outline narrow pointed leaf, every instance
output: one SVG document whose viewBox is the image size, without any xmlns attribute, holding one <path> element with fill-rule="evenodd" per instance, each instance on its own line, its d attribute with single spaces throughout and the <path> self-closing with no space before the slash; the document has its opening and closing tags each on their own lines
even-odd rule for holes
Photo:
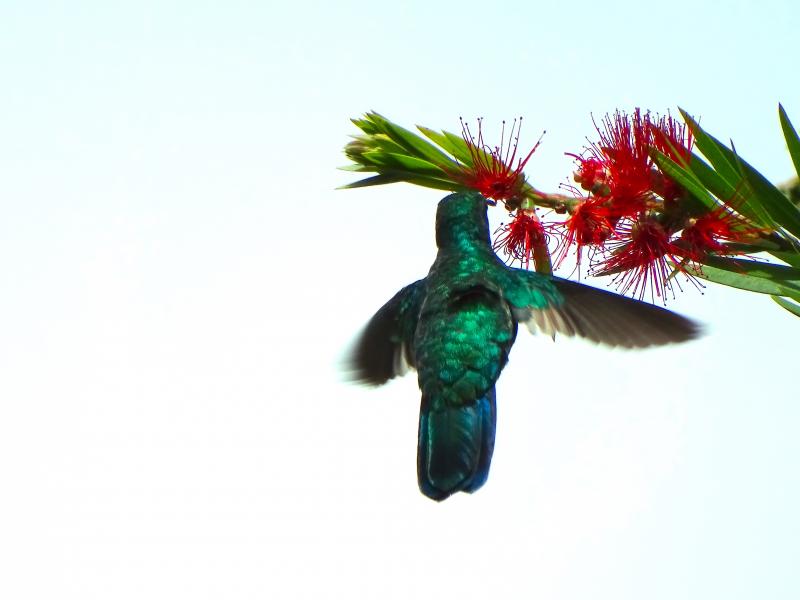
<svg viewBox="0 0 800 600">
<path fill-rule="evenodd" d="M 704 264 L 753 276 L 763 277 L 797 286 L 800 290 L 800 268 L 774 263 L 738 258 L 725 258 L 712 256 L 707 258 L 704 262 Z"/>
<path fill-rule="evenodd" d="M 731 271 L 706 265 L 703 265 L 702 269 L 693 273 L 693 275 L 706 280 L 728 286 L 749 291 L 760 293 L 783 296 L 794 294 L 800 294 L 800 287 L 795 288 L 761 277 L 756 277 L 739 272 Z"/>
<path fill-rule="evenodd" d="M 743 184 L 740 175 L 737 186 L 732 185 L 724 179 L 704 161 L 694 154 L 691 161 L 691 169 L 702 185 L 706 188 L 720 200 L 733 208 L 739 213 L 753 222 L 756 226 L 767 229 L 771 228 L 772 219 L 762 205 L 754 197 L 750 188 Z"/>
<path fill-rule="evenodd" d="M 446 179 L 429 176 L 412 176 L 405 179 L 405 181 L 418 185 L 435 189 L 454 192 L 459 191 L 469 191 L 470 188 L 465 187 L 450 180 Z"/>
<path fill-rule="evenodd" d="M 782 105 L 779 104 L 779 118 L 789 152 L 797 174 L 800 178 L 800 138 L 788 117 Z"/>
<path fill-rule="evenodd" d="M 697 147 L 709 160 L 714 168 L 694 153 L 689 163 L 689 168 L 695 175 L 700 184 L 706 188 L 722 202 L 728 204 L 759 227 L 772 228 L 774 224 L 768 213 L 748 187 L 744 185 L 742 176 L 736 168 L 736 157 L 725 145 L 706 133 L 700 125 L 682 109 L 682 115 L 694 135 Z"/>
<path fill-rule="evenodd" d="M 427 161 L 411 156 L 400 154 L 371 151 L 363 154 L 363 157 L 371 163 L 377 165 L 395 170 L 407 171 L 411 174 L 429 175 L 436 177 L 445 177 L 446 175 L 443 170 Z"/>
<path fill-rule="evenodd" d="M 768 251 L 771 255 L 785 262 L 794 267 L 800 268 L 800 252 L 774 251 Z"/>
<path fill-rule="evenodd" d="M 371 135 L 378 133 L 378 130 L 375 126 L 369 119 L 365 118 L 361 119 L 353 118 L 352 117 L 351 122 L 365 133 Z"/>
<path fill-rule="evenodd" d="M 378 125 L 384 133 L 390 137 L 393 141 L 402 146 L 411 154 L 432 163 L 440 166 L 444 166 L 452 164 L 453 160 L 430 143 L 412 132 L 395 124 L 374 112 L 370 116 Z"/>
<path fill-rule="evenodd" d="M 417 126 L 420 131 L 430 139 L 453 155 L 456 159 L 464 164 L 471 162 L 471 157 L 465 142 L 460 138 L 448 136 L 446 132 L 439 133 L 423 126 Z"/>
<path fill-rule="evenodd" d="M 736 188 L 750 207 L 754 207 L 756 202 L 762 205 L 769 218 L 768 226 L 777 229 L 782 226 L 796 237 L 800 237 L 800 210 L 756 170 L 735 152 L 705 132 L 685 111 L 680 110 L 695 137 L 698 148 L 708 159 L 719 175 Z M 745 182 L 745 187 L 740 186 L 740 182 Z M 747 187 L 753 194 L 748 193 Z"/>
<path fill-rule="evenodd" d="M 352 189 L 400 182 L 405 179 L 401 176 L 384 173 L 354 182 L 337 188 L 338 189 Z"/>
<path fill-rule="evenodd" d="M 463 152 L 459 155 L 457 157 L 465 166 L 470 167 L 474 166 L 472 154 L 467 146 L 467 144 L 462 137 L 445 130 L 442 132 L 447 139 L 451 141 L 455 146 L 463 148 Z"/>
<path fill-rule="evenodd" d="M 653 157 L 659 168 L 670 178 L 689 191 L 696 204 L 692 209 L 693 214 L 703 212 L 703 207 L 712 211 L 718 204 L 693 173 L 677 163 L 665 154 L 657 150 L 653 150 Z"/>
<path fill-rule="evenodd" d="M 792 233 L 795 237 L 800 239 L 800 210 L 779 190 L 743 159 L 738 157 L 740 168 L 746 180 L 756 197 L 760 200 L 764 207 L 777 224 Z"/>
<path fill-rule="evenodd" d="M 710 257 L 693 274 L 704 279 L 729 286 L 756 292 L 782 296 L 791 296 L 800 295 L 800 269 L 788 266 L 740 259 L 714 257 Z"/>
<path fill-rule="evenodd" d="M 800 304 L 775 295 L 772 296 L 772 298 L 777 304 L 792 313 L 796 316 L 800 317 Z"/>
<path fill-rule="evenodd" d="M 726 242 L 724 247 L 737 254 L 741 254 L 750 255 L 762 252 L 768 252 L 772 253 L 781 249 L 781 247 L 776 243 L 769 239 L 761 238 L 756 238 L 747 242 Z"/>
<path fill-rule="evenodd" d="M 393 140 L 388 136 L 384 134 L 377 134 L 367 137 L 366 144 L 369 148 L 389 152 L 399 153 L 402 154 L 407 152 L 404 147 Z"/>
<path fill-rule="evenodd" d="M 377 170 L 373 167 L 369 166 L 358 163 L 359 164 L 352 164 L 339 167 L 338 166 L 338 170 L 353 172 L 371 172 Z"/>
<path fill-rule="evenodd" d="M 729 154 L 730 150 L 713 137 L 706 133 L 692 117 L 682 109 L 679 109 L 685 121 L 691 130 L 694 137 L 696 146 L 709 161 L 719 175 L 731 185 L 735 187 L 736 183 L 741 177 L 736 168 L 736 163 Z"/>
<path fill-rule="evenodd" d="M 705 162 L 698 159 L 692 161 L 691 167 L 702 183 L 723 202 L 733 204 L 736 210 L 763 228 L 775 228 L 776 224 L 771 214 L 747 183 L 740 169 L 740 158 L 733 151 L 703 130 L 694 119 L 681 109 L 681 113 L 692 131 L 698 148 L 713 166 L 713 172 Z"/>
</svg>

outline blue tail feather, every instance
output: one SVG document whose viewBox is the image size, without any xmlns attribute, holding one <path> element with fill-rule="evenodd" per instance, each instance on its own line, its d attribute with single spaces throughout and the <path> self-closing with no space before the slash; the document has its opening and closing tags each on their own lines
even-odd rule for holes
<svg viewBox="0 0 800 600">
<path fill-rule="evenodd" d="M 481 487 L 487 479 L 494 447 L 496 416 L 495 390 L 493 388 L 471 405 L 459 406 L 437 406 L 423 398 L 419 427 L 418 458 L 418 481 L 422 493 L 435 500 L 443 500 L 458 491 L 473 492 Z"/>
</svg>

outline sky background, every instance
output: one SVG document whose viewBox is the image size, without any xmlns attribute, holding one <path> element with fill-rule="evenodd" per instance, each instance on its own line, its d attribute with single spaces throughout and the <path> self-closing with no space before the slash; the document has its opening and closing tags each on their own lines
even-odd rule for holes
<svg viewBox="0 0 800 600">
<path fill-rule="evenodd" d="M 662 112 L 684 107 L 777 183 L 793 174 L 777 118 L 777 102 L 800 124 L 800 93 L 794 44 L 800 22 L 796 2 L 540 3 L 432 2 L 22 2 L 6 0 L 0 6 L 0 594 L 4 598 L 440 598 L 787 599 L 800 597 L 800 471 L 800 401 L 796 392 L 799 321 L 766 298 L 709 285 L 703 295 L 689 287 L 670 307 L 705 323 L 707 336 L 692 344 L 642 352 L 610 351 L 575 340 L 520 335 L 499 384 L 497 444 L 490 479 L 480 492 L 433 503 L 417 491 L 415 461 L 419 394 L 414 375 L 371 390 L 344 382 L 339 362 L 360 327 L 396 290 L 426 273 L 435 253 L 433 226 L 438 192 L 402 185 L 353 191 L 334 190 L 351 180 L 341 150 L 355 130 L 348 119 L 373 108 L 400 123 L 458 130 L 458 117 L 485 117 L 488 134 L 499 120 L 524 114 L 523 147 L 548 132 L 525 172 L 537 188 L 554 190 L 572 171 L 570 158 L 593 132 L 590 116 L 638 106 Z"/>
</svg>

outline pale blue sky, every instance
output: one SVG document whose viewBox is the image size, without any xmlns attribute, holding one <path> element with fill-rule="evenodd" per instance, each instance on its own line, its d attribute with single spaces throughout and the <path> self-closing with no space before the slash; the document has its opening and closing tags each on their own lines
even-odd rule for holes
<svg viewBox="0 0 800 600">
<path fill-rule="evenodd" d="M 459 598 L 784 599 L 800 597 L 797 557 L 800 553 L 800 448 L 795 346 L 800 323 L 765 298 L 716 287 L 681 295 L 671 306 L 705 323 L 708 335 L 691 345 L 639 353 L 611 352 L 576 341 L 533 338 L 522 330 L 498 388 L 498 441 L 492 472 L 483 490 L 435 505 L 417 492 L 415 468 L 418 393 L 413 375 L 375 391 L 342 383 L 336 363 L 358 329 L 395 290 L 425 274 L 434 254 L 433 221 L 438 192 L 405 186 L 336 192 L 352 175 L 339 171 L 352 117 L 372 108 L 401 123 L 457 130 L 459 116 L 495 121 L 524 114 L 523 145 L 548 132 L 526 171 L 537 188 L 554 189 L 572 170 L 565 152 L 578 150 L 592 132 L 591 117 L 618 108 L 687 109 L 776 182 L 792 175 L 777 119 L 779 100 L 800 124 L 800 93 L 793 40 L 800 28 L 800 11 L 793 2 L 563 3 L 547 7 L 519 3 L 375 2 L 9 2 L 0 7 L 0 415 L 0 596 L 11 598 Z"/>
</svg>

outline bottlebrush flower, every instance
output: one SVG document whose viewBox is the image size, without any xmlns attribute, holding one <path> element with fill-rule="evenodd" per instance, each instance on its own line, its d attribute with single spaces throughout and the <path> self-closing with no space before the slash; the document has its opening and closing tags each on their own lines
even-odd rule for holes
<svg viewBox="0 0 800 600">
<path fill-rule="evenodd" d="M 652 145 L 679 164 L 685 164 L 689 162 L 694 141 L 691 131 L 684 124 L 679 122 L 670 115 L 659 117 L 656 121 L 650 120 L 650 127 L 652 134 Z"/>
<path fill-rule="evenodd" d="M 591 196 L 576 205 L 571 214 L 565 221 L 552 226 L 561 236 L 557 251 L 556 265 L 562 264 L 572 246 L 576 246 L 577 261 L 580 266 L 584 246 L 602 246 L 614 232 L 614 228 L 610 219 L 608 207 L 605 199 Z"/>
<path fill-rule="evenodd" d="M 683 230 L 677 244 L 677 252 L 696 263 L 702 262 L 704 258 L 710 254 L 733 254 L 740 253 L 729 248 L 725 242 L 745 242 L 758 236 L 763 230 L 753 227 L 741 217 L 727 204 L 723 204 L 711 211 L 697 218 L 690 219 L 688 224 Z"/>
<path fill-rule="evenodd" d="M 614 282 L 623 294 L 630 291 L 632 296 L 643 299 L 649 286 L 651 299 L 655 296 L 665 301 L 665 292 L 672 291 L 671 278 L 673 268 L 668 261 L 680 266 L 679 252 L 672 242 L 671 234 L 652 216 L 643 215 L 637 220 L 626 219 L 618 224 L 616 231 L 619 237 L 617 242 L 611 242 L 607 256 L 594 266 L 593 275 L 615 275 Z"/>
<path fill-rule="evenodd" d="M 693 137 L 691 131 L 683 124 L 676 121 L 670 114 L 650 123 L 652 135 L 652 145 L 658 150 L 680 165 L 688 165 L 692 155 Z M 674 181 L 658 171 L 657 176 L 653 184 L 653 191 L 659 195 L 668 203 L 678 201 L 683 192 L 682 188 Z"/>
<path fill-rule="evenodd" d="M 609 201 L 609 213 L 611 217 L 632 217 L 654 204 L 653 193 L 669 202 L 678 199 L 682 191 L 680 187 L 657 169 L 650 155 L 651 147 L 655 147 L 680 164 L 685 164 L 691 156 L 692 137 L 685 127 L 670 116 L 652 117 L 649 112 L 642 113 L 637 107 L 631 115 L 618 111 L 612 116 L 607 115 L 601 123 L 602 127 L 594 125 L 601 140 L 586 148 L 584 155 L 567 154 L 577 159 L 578 167 L 574 177 L 584 190 L 590 191 L 593 195 L 606 197 Z"/>
<path fill-rule="evenodd" d="M 602 122 L 604 130 L 595 125 L 601 141 L 587 149 L 590 154 L 589 159 L 602 163 L 606 171 L 607 195 L 610 201 L 609 209 L 612 215 L 621 217 L 634 215 L 645 207 L 646 194 L 651 190 L 651 173 L 653 164 L 649 154 L 649 149 L 652 137 L 648 112 L 644 114 L 637 108 L 631 116 L 619 111 L 614 113 L 613 118 L 607 115 Z M 583 159 L 582 164 L 588 159 Z"/>
<path fill-rule="evenodd" d="M 576 154 L 567 153 L 568 156 L 572 156 L 579 163 L 578 168 L 573 175 L 574 180 L 580 185 L 582 189 L 599 195 L 608 195 L 610 190 L 605 189 L 607 177 L 606 169 L 602 161 L 594 157 L 584 158 Z"/>
<path fill-rule="evenodd" d="M 536 248 L 546 245 L 547 238 L 543 226 L 533 211 L 519 209 L 516 213 L 513 221 L 500 227 L 492 247 L 495 252 L 501 251 L 513 261 L 517 259 L 524 268 L 529 268 L 530 262 L 534 255 Z"/>
<path fill-rule="evenodd" d="M 517 159 L 517 152 L 522 121 L 521 117 L 513 121 L 506 143 L 505 136 L 505 120 L 503 122 L 500 145 L 492 148 L 485 143 L 482 130 L 482 119 L 478 119 L 478 136 L 476 140 L 466 123 L 462 120 L 462 135 L 471 157 L 472 165 L 465 165 L 457 175 L 463 184 L 479 192 L 485 197 L 495 201 L 502 201 L 508 205 L 511 201 L 510 208 L 515 208 L 514 203 L 519 201 L 525 180 L 523 169 L 532 155 L 538 147 L 540 142 L 535 145 L 525 157 Z M 513 166 L 516 158 L 517 164 Z"/>
</svg>

